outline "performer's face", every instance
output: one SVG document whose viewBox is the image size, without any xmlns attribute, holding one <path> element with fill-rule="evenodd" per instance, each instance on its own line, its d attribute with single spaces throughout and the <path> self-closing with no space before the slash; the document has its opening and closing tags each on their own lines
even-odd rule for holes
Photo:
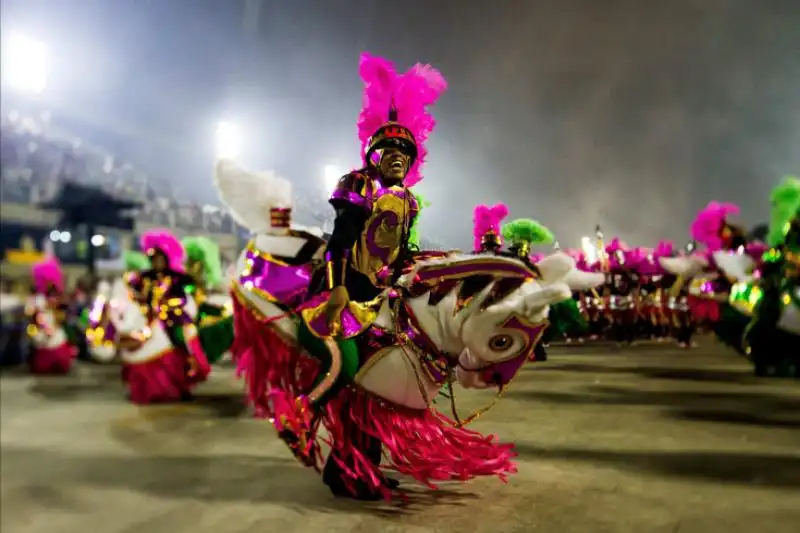
<svg viewBox="0 0 800 533">
<path fill-rule="evenodd" d="M 165 255 L 159 251 L 155 251 L 151 256 L 151 264 L 153 269 L 157 272 L 164 272 L 167 268 L 167 261 Z"/>
<path fill-rule="evenodd" d="M 395 180 L 399 181 L 403 180 L 408 172 L 411 158 L 396 148 L 388 148 L 383 150 L 380 161 L 380 172 L 383 177 L 391 180 Z"/>
</svg>

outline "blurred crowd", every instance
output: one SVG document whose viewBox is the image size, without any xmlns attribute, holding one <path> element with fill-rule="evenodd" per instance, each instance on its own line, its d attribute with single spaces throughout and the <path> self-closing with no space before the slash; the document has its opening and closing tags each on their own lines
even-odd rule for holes
<svg viewBox="0 0 800 533">
<path fill-rule="evenodd" d="M 129 162 L 101 147 L 91 145 L 77 136 L 55 128 L 46 113 L 35 116 L 24 116 L 15 110 L 2 115 L 2 145 L 0 151 L 2 174 L 0 185 L 3 202 L 23 204 L 35 204 L 51 200 L 65 180 L 98 187 L 115 196 L 140 202 L 143 206 L 139 216 L 142 221 L 161 226 L 179 228 L 189 231 L 204 231 L 216 233 L 231 233 L 237 230 L 231 216 L 217 206 L 182 202 L 170 193 L 169 184 L 163 181 L 151 179 L 146 173 Z"/>
<path fill-rule="evenodd" d="M 169 177 L 151 175 L 112 151 L 92 144 L 55 124 L 48 113 L 26 114 L 13 110 L 3 110 L 1 126 L 0 167 L 2 174 L 0 189 L 3 202 L 32 205 L 48 201 L 56 195 L 64 182 L 69 181 L 97 187 L 117 197 L 136 201 L 142 204 L 139 219 L 150 224 L 192 232 L 231 233 L 246 233 L 220 205 L 191 203 L 179 200 L 172 190 Z M 326 232 L 332 231 L 333 211 L 327 201 L 327 195 L 320 189 L 296 187 L 293 219 L 300 224 L 320 227 Z M 437 242 L 427 241 L 428 248 L 440 248 Z"/>
</svg>

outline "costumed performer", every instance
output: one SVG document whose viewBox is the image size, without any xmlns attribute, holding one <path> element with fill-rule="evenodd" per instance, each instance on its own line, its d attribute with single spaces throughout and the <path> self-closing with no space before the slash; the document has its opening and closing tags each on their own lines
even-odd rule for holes
<svg viewBox="0 0 800 533">
<path fill-rule="evenodd" d="M 800 377 L 800 322 L 800 179 L 788 177 L 771 193 L 772 208 L 767 244 L 772 247 L 765 255 L 765 260 L 761 268 L 761 275 L 755 288 L 742 295 L 732 290 L 731 304 L 741 309 L 742 302 L 753 311 L 752 322 L 748 325 L 744 337 L 745 348 L 753 362 L 756 376 Z"/>
<path fill-rule="evenodd" d="M 702 254 L 706 264 L 702 272 L 691 280 L 679 280 L 682 283 L 689 281 L 689 304 L 696 324 L 711 328 L 720 320 L 722 307 L 729 299 L 732 282 L 716 265 L 715 253 L 719 251 L 735 251 L 746 246 L 747 242 L 743 228 L 730 222 L 731 218 L 739 213 L 740 209 L 735 204 L 712 201 L 696 215 L 690 229 L 692 239 L 705 247 Z"/>
<path fill-rule="evenodd" d="M 191 399 L 191 389 L 198 383 L 204 381 L 211 369 L 203 351 L 187 300 L 186 288 L 192 281 L 184 272 L 184 250 L 180 242 L 167 230 L 156 229 L 145 232 L 140 239 L 140 247 L 150 260 L 150 268 L 137 275 L 132 273 L 128 280 L 134 298 L 139 304 L 149 326 L 143 333 L 135 335 L 120 334 L 120 346 L 123 351 L 123 379 L 128 385 L 131 402 L 140 404 L 170 402 Z M 151 339 L 152 331 L 157 327 L 164 330 L 169 338 L 171 347 L 143 360 L 126 356 L 126 352 L 135 353 Z"/>
<path fill-rule="evenodd" d="M 537 245 L 550 244 L 554 243 L 554 236 L 550 230 L 533 219 L 516 219 L 503 225 L 500 232 L 503 240 L 499 242 L 495 235 L 494 224 L 484 224 L 485 229 L 475 228 L 476 237 L 481 234 L 480 240 L 474 244 L 489 251 L 494 251 L 498 254 L 498 249 L 503 241 L 507 244 L 508 254 L 518 258 L 524 262 L 535 272 L 539 271 L 531 259 L 531 248 Z M 542 340 L 533 351 L 531 360 L 542 362 L 547 360 L 547 352 L 545 346 L 552 338 L 554 334 L 551 330 L 553 324 L 551 320 L 543 335 Z M 553 315 L 553 310 L 561 304 L 555 304 L 550 307 L 549 321 Z M 488 219 L 500 223 L 496 216 Z M 507 209 L 501 209 L 500 213 L 507 213 Z M 478 215 L 475 222 L 479 220 Z"/>
<path fill-rule="evenodd" d="M 30 357 L 30 369 L 33 374 L 68 374 L 78 353 L 78 349 L 70 342 L 66 326 L 68 306 L 64 298 L 64 278 L 61 266 L 56 258 L 50 257 L 32 266 L 32 275 L 35 292 L 26 310 L 30 320 L 27 330 L 33 348 Z"/>
<path fill-rule="evenodd" d="M 97 284 L 96 294 L 89 308 L 86 319 L 87 325 L 85 333 L 89 355 L 95 362 L 104 363 L 111 362 L 117 354 L 118 348 L 118 332 L 111 315 L 119 313 L 120 308 L 125 305 L 125 301 L 115 301 L 112 297 L 114 287 L 107 281 L 102 281 Z M 131 280 L 136 279 L 140 273 L 150 269 L 150 261 L 146 254 L 136 251 L 125 250 L 123 254 L 124 274 L 115 283 L 129 284 Z"/>
<path fill-rule="evenodd" d="M 217 363 L 232 346 L 234 339 L 232 304 L 228 295 L 218 292 L 223 283 L 223 277 L 219 247 L 215 242 L 205 236 L 183 238 L 182 243 L 187 255 L 186 267 L 187 273 L 193 281 L 187 287 L 187 292 L 192 296 L 197 307 L 195 322 L 203 349 L 210 364 Z"/>
<path fill-rule="evenodd" d="M 371 301 L 398 279 L 412 256 L 409 244 L 414 221 L 419 211 L 419 203 L 409 189 L 421 180 L 420 167 L 426 156 L 425 141 L 436 123 L 426 108 L 434 103 L 446 88 L 445 79 L 429 65 L 417 65 L 404 74 L 397 74 L 389 61 L 363 53 L 359 68 L 365 87 L 362 110 L 358 120 L 359 139 L 362 145 L 364 166 L 342 176 L 329 201 L 336 212 L 333 230 L 326 251 L 324 268 L 311 280 L 310 293 L 325 296 L 322 304 L 305 310 L 297 338 L 307 350 L 321 361 L 320 381 L 328 374 L 333 360 L 322 339 L 329 335 L 335 337 L 342 355 L 341 370 L 326 392 L 318 397 L 312 404 L 314 418 L 321 416 L 326 404 L 352 381 L 359 369 L 359 351 L 352 334 L 343 328 L 341 316 L 354 303 Z M 397 488 L 397 482 L 380 474 L 377 469 L 382 457 L 381 439 L 345 418 L 343 432 L 325 463 L 322 480 L 336 496 L 375 500 L 385 496 L 385 490 Z M 318 452 L 313 437 L 286 426 L 279 433 L 302 461 L 309 465 Z M 307 326 L 318 313 L 325 313 L 328 332 L 313 331 Z"/>
<path fill-rule="evenodd" d="M 608 260 L 609 268 L 607 287 L 609 294 L 608 313 L 611 324 L 610 328 L 613 339 L 620 344 L 626 343 L 631 344 L 635 342 L 637 333 L 639 285 L 640 279 L 637 268 L 641 258 L 637 249 L 629 249 L 619 238 L 614 238 L 605 249 L 605 254 Z"/>
</svg>

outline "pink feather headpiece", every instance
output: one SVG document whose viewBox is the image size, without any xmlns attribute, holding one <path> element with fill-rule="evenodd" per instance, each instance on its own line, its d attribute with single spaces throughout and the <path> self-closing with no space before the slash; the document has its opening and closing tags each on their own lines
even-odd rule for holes
<svg viewBox="0 0 800 533">
<path fill-rule="evenodd" d="M 490 233 L 494 233 L 499 243 L 502 243 L 502 239 L 500 227 L 501 221 L 508 216 L 509 210 L 507 206 L 501 202 L 491 207 L 484 205 L 478 205 L 474 210 L 473 222 L 474 248 L 475 251 L 480 251 L 483 237 Z"/>
<path fill-rule="evenodd" d="M 427 152 L 425 145 L 437 122 L 427 108 L 435 103 L 448 86 L 443 76 L 431 66 L 418 63 L 402 74 L 398 74 L 391 61 L 363 52 L 360 59 L 359 72 L 364 84 L 362 107 L 358 120 L 358 133 L 365 165 L 371 164 L 366 159 L 371 138 L 388 122 L 390 110 L 396 112 L 396 122 L 409 130 L 413 136 L 417 149 L 417 155 L 404 180 L 405 186 L 410 187 L 423 180 L 420 169 L 425 160 Z"/>
<path fill-rule="evenodd" d="M 610 256 L 614 255 L 618 251 L 624 251 L 628 249 L 628 246 L 622 241 L 616 237 L 611 240 L 611 242 L 605 247 L 605 252 Z"/>
<path fill-rule="evenodd" d="M 690 231 L 692 239 L 703 244 L 711 251 L 717 251 L 723 247 L 723 241 L 721 236 L 721 232 L 729 215 L 738 215 L 740 210 L 737 205 L 730 203 L 721 203 L 713 201 L 697 214 L 691 225 Z"/>
<path fill-rule="evenodd" d="M 43 260 L 34 264 L 31 272 L 35 290 L 39 293 L 45 293 L 52 284 L 59 292 L 63 292 L 64 288 L 64 282 L 63 271 L 59 261 L 54 257 L 50 256 Z"/>
<path fill-rule="evenodd" d="M 672 257 L 674 253 L 674 243 L 671 241 L 663 240 L 658 243 L 656 247 L 652 253 L 653 257 L 657 259 L 663 257 Z"/>
<path fill-rule="evenodd" d="M 184 272 L 185 251 L 180 241 L 169 231 L 165 229 L 153 229 L 142 234 L 140 238 L 140 247 L 144 253 L 150 255 L 155 251 L 160 251 L 165 255 L 170 269 L 176 272 Z"/>
<path fill-rule="evenodd" d="M 655 263 L 652 259 L 652 251 L 641 247 L 636 247 L 634 248 L 623 252 L 624 261 L 626 267 L 642 274 L 648 274 L 653 272 L 651 268 Z"/>
</svg>

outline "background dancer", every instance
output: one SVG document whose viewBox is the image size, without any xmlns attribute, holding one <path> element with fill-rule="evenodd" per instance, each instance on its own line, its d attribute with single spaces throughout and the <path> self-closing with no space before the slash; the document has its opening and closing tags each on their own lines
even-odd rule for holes
<svg viewBox="0 0 800 533">
<path fill-rule="evenodd" d="M 209 363 L 214 365 L 229 350 L 234 340 L 234 334 L 232 310 L 228 295 L 213 294 L 222 288 L 223 276 L 219 246 L 208 237 L 187 237 L 181 241 L 187 254 L 186 270 L 191 279 L 186 288 L 187 293 L 192 297 L 197 308 L 195 323 L 204 352 Z"/>
<path fill-rule="evenodd" d="M 151 267 L 137 276 L 131 276 L 129 283 L 136 301 L 143 306 L 148 330 L 163 328 L 173 349 L 143 360 L 127 359 L 123 356 L 123 379 L 128 383 L 132 403 L 172 402 L 191 399 L 191 389 L 198 383 L 205 380 L 210 369 L 191 317 L 186 308 L 186 288 L 192 281 L 183 271 L 184 250 L 180 242 L 167 230 L 151 230 L 142 235 L 140 245 L 149 258 Z M 138 351 L 150 341 L 151 336 L 129 335 L 122 333 L 120 340 L 121 346 L 132 352 Z"/>
<path fill-rule="evenodd" d="M 56 259 L 51 257 L 32 266 L 32 274 L 35 292 L 27 310 L 30 320 L 27 331 L 33 346 L 29 361 L 31 372 L 35 374 L 68 374 L 79 351 L 71 342 L 67 329 L 68 305 L 64 297 L 64 275 L 60 264 Z"/>
</svg>

